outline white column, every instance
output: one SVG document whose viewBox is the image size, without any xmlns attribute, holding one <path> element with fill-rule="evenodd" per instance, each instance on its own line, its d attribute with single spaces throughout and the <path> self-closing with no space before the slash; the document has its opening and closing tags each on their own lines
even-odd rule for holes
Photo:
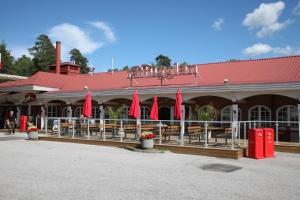
<svg viewBox="0 0 300 200">
<path fill-rule="evenodd" d="M 137 137 L 138 139 L 141 133 L 141 108 L 140 106 L 139 112 L 139 116 L 136 121 L 137 129 Z"/>
<path fill-rule="evenodd" d="M 182 111 L 181 109 L 182 115 L 182 117 L 180 121 L 180 126 L 181 128 L 180 131 L 181 129 L 180 134 L 180 143 L 183 147 L 184 141 L 185 125 L 185 107 L 186 106 L 182 105 Z"/>
<path fill-rule="evenodd" d="M 41 106 L 41 129 L 43 130 L 45 126 L 45 107 L 43 106 Z"/>
<path fill-rule="evenodd" d="M 102 104 L 100 107 L 99 105 L 100 116 L 100 120 L 103 120 L 105 117 L 105 110 Z"/>
<path fill-rule="evenodd" d="M 232 132 L 231 145 L 231 149 L 234 149 L 234 141 L 236 137 L 237 139 L 238 127 L 238 106 L 235 102 L 232 106 Z"/>
<path fill-rule="evenodd" d="M 68 118 L 72 118 L 73 114 L 72 116 L 72 108 L 69 104 L 67 107 L 67 116 Z"/>
<path fill-rule="evenodd" d="M 100 107 L 99 105 L 100 117 L 100 131 L 103 131 L 104 127 L 103 127 L 105 115 L 105 110 L 102 104 Z"/>
</svg>

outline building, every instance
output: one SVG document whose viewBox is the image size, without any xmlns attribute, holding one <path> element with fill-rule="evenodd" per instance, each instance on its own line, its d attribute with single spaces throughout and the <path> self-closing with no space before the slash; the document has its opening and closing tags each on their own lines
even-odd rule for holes
<svg viewBox="0 0 300 200">
<path fill-rule="evenodd" d="M 27 79 L 0 83 L 0 118 L 2 125 L 7 111 L 11 109 L 16 110 L 18 118 L 22 115 L 27 115 L 45 117 L 65 117 L 70 116 L 79 117 L 82 112 L 82 107 L 86 92 L 84 88 L 87 87 L 92 93 L 94 118 L 109 118 L 104 111 L 109 107 L 115 108 L 124 105 L 125 109 L 122 117 L 127 118 L 129 109 L 134 91 L 138 89 L 141 107 L 141 119 L 148 119 L 154 95 L 158 96 L 159 116 L 160 120 L 173 120 L 173 108 L 177 89 L 181 87 L 185 116 L 186 120 L 197 120 L 199 111 L 205 109 L 207 105 L 212 104 L 219 113 L 215 120 L 222 121 L 231 121 L 233 117 L 232 113 L 235 108 L 238 112 L 238 121 L 286 121 L 286 123 L 280 123 L 281 128 L 296 129 L 294 137 L 298 137 L 298 127 L 300 108 L 300 55 L 292 56 L 262 59 L 212 63 L 180 67 L 176 66 L 163 72 L 155 70 L 148 66 L 135 67 L 134 74 L 126 71 L 108 72 L 89 74 L 79 74 L 79 66 L 69 63 L 56 63 L 56 71 L 52 65 L 52 72 L 38 72 Z M 265 123 L 259 123 L 262 127 Z"/>
</svg>

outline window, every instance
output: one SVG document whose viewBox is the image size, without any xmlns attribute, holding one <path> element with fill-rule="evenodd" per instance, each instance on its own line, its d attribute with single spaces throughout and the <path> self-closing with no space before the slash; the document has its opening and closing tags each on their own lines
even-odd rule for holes
<svg viewBox="0 0 300 200">
<path fill-rule="evenodd" d="M 68 107 L 64 107 L 62 110 L 62 117 L 68 117 Z"/>
<path fill-rule="evenodd" d="M 271 110 L 267 107 L 265 106 L 259 105 L 251 108 L 248 113 L 249 117 L 248 115 L 250 121 L 258 121 L 258 126 L 267 127 L 265 126 L 269 126 L 272 124 L 265 122 L 260 122 L 263 121 L 271 121 Z"/>
<path fill-rule="evenodd" d="M 232 121 L 233 114 L 232 113 L 232 107 L 230 104 L 229 106 L 225 106 L 221 111 L 221 120 L 224 121 Z M 241 111 L 242 110 L 238 109 L 238 119 L 240 122 L 241 118 Z"/>
<path fill-rule="evenodd" d="M 93 107 L 92 110 L 93 111 L 92 114 L 92 118 L 100 118 L 100 109 L 97 107 Z"/>
<path fill-rule="evenodd" d="M 298 120 L 298 111 L 296 106 L 295 106 L 288 105 L 280 107 L 277 111 L 277 120 L 280 121 L 285 121 L 288 123 L 279 123 L 281 127 L 291 126 L 292 127 L 297 127 L 297 123 L 289 123 L 292 122 L 297 122 Z"/>
<path fill-rule="evenodd" d="M 58 117 L 58 106 L 54 105 L 50 105 L 49 107 L 48 105 L 48 117 Z"/>
<path fill-rule="evenodd" d="M 74 116 L 75 117 L 80 117 L 83 111 L 83 108 L 82 107 L 78 107 L 75 109 Z"/>
<path fill-rule="evenodd" d="M 148 107 L 144 106 L 142 106 L 141 109 L 141 119 L 143 120 L 150 119 L 150 109 Z"/>
</svg>

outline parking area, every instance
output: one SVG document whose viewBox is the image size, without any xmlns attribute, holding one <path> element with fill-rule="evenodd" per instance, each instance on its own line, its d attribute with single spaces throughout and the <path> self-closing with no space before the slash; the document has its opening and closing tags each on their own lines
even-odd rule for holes
<svg viewBox="0 0 300 200">
<path fill-rule="evenodd" d="M 111 147 L 93 146 L 89 145 L 40 141 L 31 141 L 25 140 L 25 135 L 8 136 L 1 134 L 0 138 L 0 199 L 70 199 L 74 200 L 81 199 L 188 199 L 299 199 L 300 193 L 299 189 L 300 183 L 300 154 L 276 153 L 275 159 L 256 160 L 244 158 L 237 160 L 169 153 L 148 153 L 134 152 L 124 149 Z"/>
</svg>

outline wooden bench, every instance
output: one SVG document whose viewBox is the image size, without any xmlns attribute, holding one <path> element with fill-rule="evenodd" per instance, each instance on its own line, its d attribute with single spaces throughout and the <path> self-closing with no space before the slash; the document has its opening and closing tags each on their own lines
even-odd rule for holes
<svg viewBox="0 0 300 200">
<path fill-rule="evenodd" d="M 202 136 L 206 135 L 205 134 L 205 133 L 204 129 L 200 126 L 187 126 L 187 128 L 186 129 L 189 136 L 189 143 L 191 143 L 192 137 L 195 137 L 200 143 L 201 137 Z"/>
<path fill-rule="evenodd" d="M 157 124 L 143 124 L 141 127 L 141 131 L 149 131 L 154 132 L 156 128 L 157 129 L 158 128 Z"/>
<path fill-rule="evenodd" d="M 180 126 L 176 125 L 169 125 L 163 133 L 162 135 L 165 137 L 165 141 L 166 140 L 168 136 L 169 138 L 169 142 L 170 140 L 170 138 L 172 135 L 179 136 L 180 130 Z"/>
<path fill-rule="evenodd" d="M 225 145 L 227 148 L 227 142 L 228 138 L 232 138 L 233 128 L 225 128 L 224 133 L 219 134 L 215 135 L 215 143 L 217 143 L 217 139 L 220 138 L 224 138 L 225 140 Z"/>
<path fill-rule="evenodd" d="M 130 133 L 135 134 L 136 136 L 137 126 L 136 124 L 126 124 L 122 127 L 125 127 L 123 128 L 124 130 L 125 138 L 127 138 L 127 134 Z"/>
</svg>

